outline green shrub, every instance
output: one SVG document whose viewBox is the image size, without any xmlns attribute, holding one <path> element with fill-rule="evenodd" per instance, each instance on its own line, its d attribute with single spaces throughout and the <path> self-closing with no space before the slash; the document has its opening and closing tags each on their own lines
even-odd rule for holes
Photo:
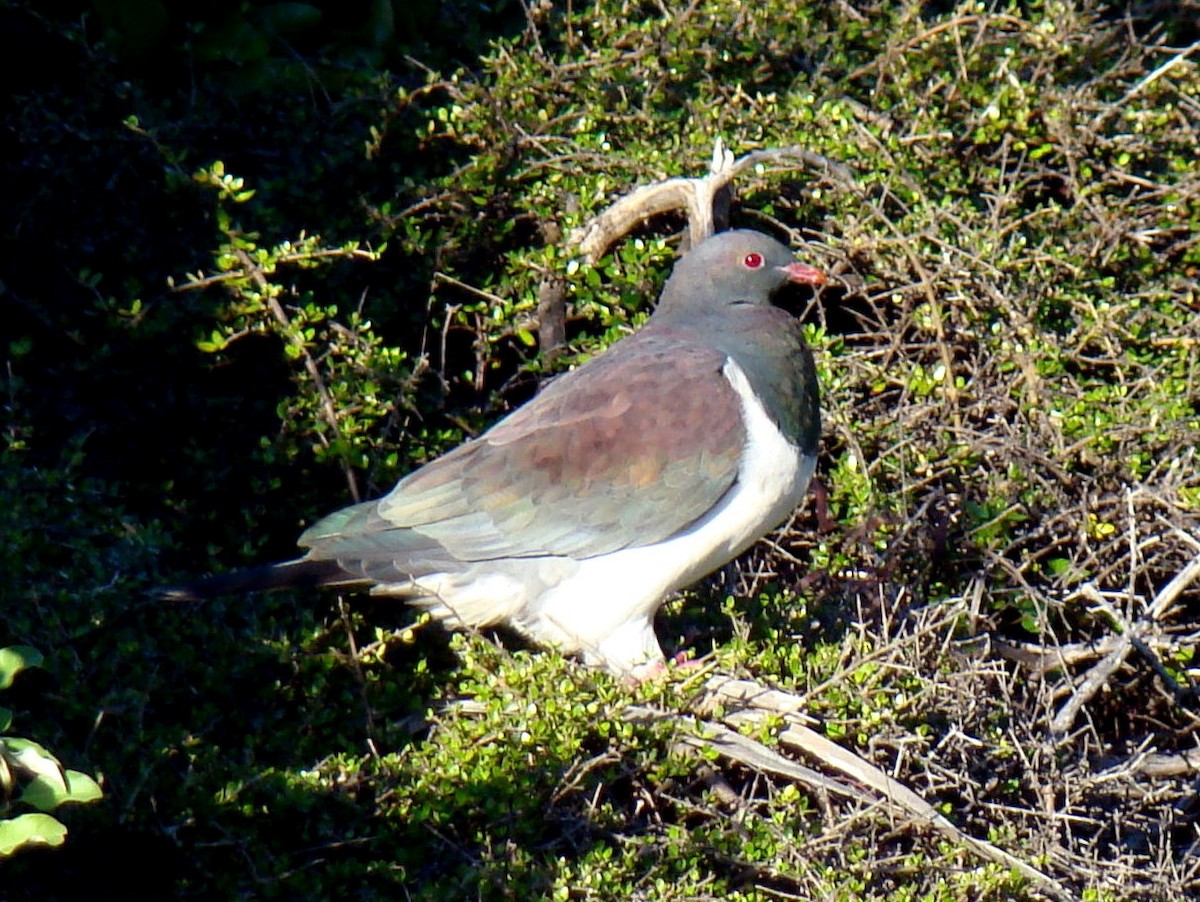
<svg viewBox="0 0 1200 902">
<path fill-rule="evenodd" d="M 966 864 L 962 852 L 868 810 L 723 764 L 707 772 L 673 753 L 672 737 L 616 716 L 629 699 L 683 710 L 690 695 L 675 685 L 630 691 L 548 654 L 506 651 L 489 637 L 446 638 L 391 601 L 287 594 L 190 608 L 159 605 L 145 590 L 193 574 L 288 556 L 303 524 L 358 495 L 372 496 L 528 397 L 541 379 L 595 353 L 642 322 L 673 258 L 681 218 L 653 219 L 592 264 L 563 251 L 572 230 L 638 184 L 703 171 L 718 136 L 738 152 L 793 144 L 850 167 L 856 190 L 809 170 L 751 172 L 739 182 L 733 222 L 802 237 L 835 282 L 804 315 L 819 362 L 827 422 L 819 471 L 826 498 L 731 571 L 665 609 L 660 628 L 671 647 L 710 651 L 723 670 L 800 694 L 827 733 L 914 785 L 966 829 L 1048 862 L 1082 895 L 1167 897 L 1190 890 L 1186 777 L 1144 783 L 1145 749 L 1182 763 L 1190 746 L 1194 584 L 1148 623 L 1147 607 L 1192 561 L 1197 533 L 1197 231 L 1195 4 L 1015 3 L 414 3 L 245 3 L 188 9 L 142 0 L 0 7 L 0 51 L 34 60 L 15 71 L 0 112 L 11 140 L 0 143 L 3 447 L 0 456 L 0 645 L 44 649 L 55 685 L 19 723 L 43 744 L 104 774 L 105 797 L 77 813 L 64 848 L 5 861 L 5 895 L 15 900 L 120 895 L 133 868 L 165 897 L 558 898 L 1013 898 L 1025 890 L 1013 876 Z M 1134 626 L 1145 639 L 1064 740 L 1046 729 L 1106 641 Z M 538 290 L 548 276 L 567 282 L 566 348 L 549 360 L 538 349 Z"/>
<path fill-rule="evenodd" d="M 31 740 L 9 735 L 14 715 L 10 710 L 0 707 L 0 857 L 7 857 L 23 849 L 38 845 L 57 846 L 64 842 L 68 829 L 50 813 L 65 803 L 83 803 L 95 801 L 102 796 L 101 787 L 89 776 L 79 771 L 64 769 L 57 759 L 41 745 Z M 9 688 L 17 674 L 24 669 L 40 666 L 43 660 L 40 653 L 27 646 L 0 647 L 0 691 Z"/>
</svg>

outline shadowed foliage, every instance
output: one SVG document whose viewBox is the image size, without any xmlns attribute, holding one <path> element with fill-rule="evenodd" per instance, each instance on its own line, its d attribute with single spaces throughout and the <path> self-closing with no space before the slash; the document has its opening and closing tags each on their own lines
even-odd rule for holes
<svg viewBox="0 0 1200 902">
<path fill-rule="evenodd" d="M 682 217 L 649 220 L 594 264 L 567 258 L 563 238 L 640 184 L 703 172 L 718 136 L 737 152 L 795 145 L 849 167 L 857 187 L 808 171 L 755 170 L 738 178 L 732 223 L 788 235 L 833 277 L 801 317 L 818 359 L 826 423 L 819 474 L 822 498 L 728 571 L 667 607 L 659 629 L 668 650 L 713 651 L 717 669 L 797 694 L 825 733 L 918 791 L 967 832 L 1003 846 L 1087 899 L 1175 899 L 1199 891 L 1194 817 L 1200 405 L 1199 9 L 1194 2 L 884 3 L 220 3 L 188 13 L 152 0 L 0 6 L 0 58 L 10 60 L 0 149 L 3 444 L 0 448 L 0 647 L 33 646 L 46 657 L 0 697 L 19 731 L 101 784 L 104 800 L 55 812 L 71 831 L 60 850 L 27 850 L 3 863 L 6 899 L 126 898 L 133 881 L 160 898 L 1009 899 L 1031 893 L 1021 879 L 861 802 L 820 798 L 785 780 L 674 753 L 679 727 L 624 719 L 630 701 L 686 712 L 688 684 L 627 686 L 504 636 L 443 635 L 394 602 L 298 591 L 184 607 L 149 600 L 152 587 L 292 555 L 294 537 L 327 511 L 382 491 L 530 396 L 541 378 L 566 369 L 642 323 L 672 261 Z M 549 275 L 566 280 L 566 350 L 548 363 L 537 356 L 538 289 Z M 777 740 L 770 723 L 745 727 L 768 746 Z"/>
</svg>

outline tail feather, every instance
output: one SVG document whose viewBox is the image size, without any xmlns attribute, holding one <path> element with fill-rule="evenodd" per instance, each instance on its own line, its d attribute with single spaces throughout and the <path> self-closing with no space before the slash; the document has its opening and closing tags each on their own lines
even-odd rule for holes
<svg viewBox="0 0 1200 902">
<path fill-rule="evenodd" d="M 161 599 L 172 601 L 201 601 L 223 596 L 285 588 L 311 588 L 321 586 L 362 584 L 364 580 L 349 573 L 332 560 L 315 560 L 303 558 L 292 561 L 250 568 L 208 576 L 187 584 L 164 588 L 157 593 Z"/>
</svg>

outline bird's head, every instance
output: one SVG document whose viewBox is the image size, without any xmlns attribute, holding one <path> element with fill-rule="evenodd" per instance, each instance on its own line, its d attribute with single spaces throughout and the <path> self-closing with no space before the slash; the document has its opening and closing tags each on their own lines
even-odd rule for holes
<svg viewBox="0 0 1200 902">
<path fill-rule="evenodd" d="M 714 235 L 687 253 L 677 264 L 664 289 L 656 314 L 681 315 L 711 312 L 738 306 L 768 306 L 772 295 L 785 284 L 792 283 L 818 287 L 826 283 L 826 274 L 812 266 L 796 261 L 790 249 L 774 238 L 753 230 L 732 230 Z"/>
</svg>

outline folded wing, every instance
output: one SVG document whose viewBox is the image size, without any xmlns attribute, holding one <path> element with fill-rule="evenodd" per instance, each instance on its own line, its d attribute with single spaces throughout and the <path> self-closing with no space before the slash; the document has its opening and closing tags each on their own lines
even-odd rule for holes
<svg viewBox="0 0 1200 902">
<path fill-rule="evenodd" d="M 385 498 L 346 509 L 319 521 L 300 538 L 310 560 L 335 560 L 349 573 L 384 582 L 455 570 L 456 565 L 506 559 L 557 556 L 584 559 L 632 546 L 655 544 L 687 528 L 715 507 L 735 481 L 745 441 L 739 398 L 724 376 L 725 355 L 647 328 L 586 365 L 551 382 L 539 395 L 481 436 L 404 478 Z"/>
</svg>

